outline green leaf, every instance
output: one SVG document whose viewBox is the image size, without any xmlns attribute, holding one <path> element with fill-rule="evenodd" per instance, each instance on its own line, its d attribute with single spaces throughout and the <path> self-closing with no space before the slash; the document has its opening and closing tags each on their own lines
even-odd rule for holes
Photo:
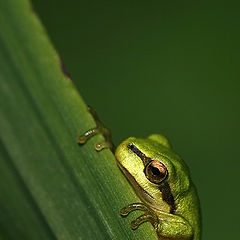
<svg viewBox="0 0 240 240">
<path fill-rule="evenodd" d="M 129 224 L 139 213 L 135 213 L 125 219 L 119 215 L 119 210 L 128 204 L 139 201 L 126 179 L 118 168 L 113 154 L 107 149 L 96 153 L 93 144 L 104 140 L 101 135 L 95 136 L 84 145 L 80 147 L 76 142 L 76 137 L 88 129 L 95 126 L 94 122 L 78 92 L 71 81 L 63 70 L 61 60 L 49 41 L 30 4 L 24 0 L 8 0 L 0 2 L 0 233 L 1 239 L 42 239 L 151 239 L 156 239 L 155 231 L 149 223 L 145 223 L 135 231 L 130 230 Z"/>
</svg>

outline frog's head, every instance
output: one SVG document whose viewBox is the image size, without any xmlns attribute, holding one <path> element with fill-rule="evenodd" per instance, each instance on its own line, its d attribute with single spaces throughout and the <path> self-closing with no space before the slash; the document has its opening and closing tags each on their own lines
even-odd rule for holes
<svg viewBox="0 0 240 240">
<path fill-rule="evenodd" d="M 116 150 L 116 157 L 119 164 L 125 175 L 126 175 L 133 186 L 137 194 L 143 202 L 146 202 L 156 208 L 168 212 L 172 212 L 175 210 L 175 206 L 178 196 L 189 189 L 189 174 L 186 166 L 182 160 L 172 150 L 168 141 L 164 136 L 158 134 L 154 134 L 146 138 L 140 138 L 130 137 L 121 143 Z"/>
</svg>

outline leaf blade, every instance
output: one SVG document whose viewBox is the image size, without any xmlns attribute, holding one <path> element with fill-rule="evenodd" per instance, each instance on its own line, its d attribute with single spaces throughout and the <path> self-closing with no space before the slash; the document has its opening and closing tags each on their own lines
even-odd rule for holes
<svg viewBox="0 0 240 240">
<path fill-rule="evenodd" d="M 7 231 L 10 239 L 15 239 L 18 235 L 10 234 L 8 226 L 18 229 L 17 234 L 23 234 L 28 239 L 36 239 L 46 235 L 50 239 L 76 239 L 80 238 L 87 239 L 145 239 L 156 236 L 150 225 L 146 224 L 134 233 L 130 229 L 128 223 L 119 216 L 119 209 L 128 203 L 138 200 L 126 180 L 116 165 L 115 160 L 111 152 L 107 150 L 97 153 L 92 146 L 94 142 L 103 141 L 102 136 L 96 136 L 83 146 L 78 146 L 75 139 L 78 134 L 95 125 L 94 121 L 87 111 L 86 106 L 70 80 L 62 71 L 60 59 L 50 43 L 43 29 L 27 1 L 8 0 L 0 3 L 0 24 L 1 28 L 0 39 L 0 77 L 1 81 L 0 98 L 0 108 L 1 160 L 1 172 L 7 172 L 11 161 L 16 173 L 15 175 L 5 176 L 5 180 L 10 184 L 11 188 L 17 189 L 18 180 L 26 190 L 18 192 L 19 196 L 23 193 L 21 204 L 14 199 L 16 193 L 8 196 L 5 183 L 0 184 L 0 190 L 5 189 L 5 202 L 10 198 L 9 209 L 15 208 L 19 211 L 18 216 L 31 226 L 30 230 L 25 227 L 16 225 L 18 219 L 1 222 Z M 29 207 L 29 213 L 27 209 L 23 192 L 29 192 L 35 207 Z M 35 217 L 41 215 L 47 226 L 39 222 Z M 11 214 L 10 209 L 4 216 Z"/>
</svg>

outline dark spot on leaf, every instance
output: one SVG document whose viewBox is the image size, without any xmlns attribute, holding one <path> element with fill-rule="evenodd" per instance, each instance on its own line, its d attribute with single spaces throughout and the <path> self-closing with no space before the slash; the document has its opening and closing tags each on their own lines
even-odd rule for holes
<svg viewBox="0 0 240 240">
<path fill-rule="evenodd" d="M 71 76 L 68 71 L 67 71 L 65 66 L 62 60 L 60 58 L 60 63 L 61 69 L 64 74 L 67 78 L 71 79 Z"/>
</svg>

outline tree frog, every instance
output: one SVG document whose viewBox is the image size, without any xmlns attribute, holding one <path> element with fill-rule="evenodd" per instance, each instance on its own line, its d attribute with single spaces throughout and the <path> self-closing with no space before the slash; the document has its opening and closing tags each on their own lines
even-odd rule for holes
<svg viewBox="0 0 240 240">
<path fill-rule="evenodd" d="M 200 208 L 199 201 L 196 190 L 190 178 L 189 172 L 187 167 L 183 160 L 173 151 L 167 138 L 159 134 L 153 134 L 145 138 L 130 137 L 125 140 L 115 149 L 112 141 L 110 132 L 101 122 L 93 108 L 88 108 L 96 122 L 97 126 L 78 137 L 78 143 L 85 143 L 88 138 L 96 134 L 101 133 L 105 138 L 105 142 L 95 145 L 96 150 L 100 150 L 104 148 L 110 148 L 115 154 L 118 165 L 129 181 L 142 202 L 132 203 L 127 206 L 122 208 L 120 212 L 121 216 L 126 216 L 131 212 L 137 210 L 143 211 L 143 214 L 131 222 L 131 229 L 137 229 L 140 224 L 147 221 L 151 223 L 157 234 L 159 240 L 200 240 Z"/>
</svg>

